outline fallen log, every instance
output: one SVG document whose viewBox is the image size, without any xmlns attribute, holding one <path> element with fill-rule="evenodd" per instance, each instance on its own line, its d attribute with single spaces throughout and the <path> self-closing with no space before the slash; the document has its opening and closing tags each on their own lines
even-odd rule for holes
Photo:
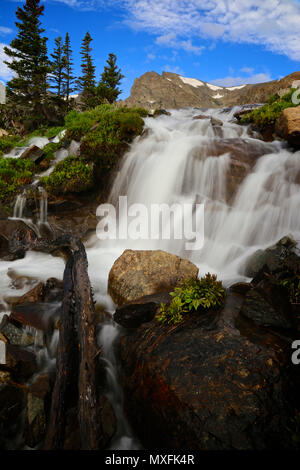
<svg viewBox="0 0 300 470">
<path fill-rule="evenodd" d="M 76 309 L 78 316 L 78 328 L 80 352 L 79 391 L 79 418 L 81 442 L 81 449 L 90 450 L 103 449 L 105 445 L 101 416 L 102 412 L 102 408 L 99 393 L 97 389 L 97 363 L 96 359 L 101 351 L 96 344 L 95 323 L 96 317 L 90 282 L 88 275 L 87 268 L 88 264 L 85 250 L 82 243 L 79 240 L 77 244 L 78 248 L 74 253 L 74 268 L 73 266 L 75 301 Z"/>
<path fill-rule="evenodd" d="M 78 345 L 75 324 L 74 294 L 73 277 L 73 270 L 74 262 L 73 255 L 70 253 L 64 273 L 64 294 L 59 332 L 59 339 L 57 355 L 57 367 L 56 378 L 52 396 L 49 424 L 44 446 L 46 450 L 62 449 L 64 444 L 66 417 L 66 411 L 69 406 L 72 395 L 76 389 L 76 378 L 78 374 Z"/>
</svg>

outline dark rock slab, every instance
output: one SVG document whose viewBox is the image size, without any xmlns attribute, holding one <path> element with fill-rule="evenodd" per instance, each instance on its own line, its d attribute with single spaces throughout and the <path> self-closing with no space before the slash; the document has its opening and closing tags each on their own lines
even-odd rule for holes
<svg viewBox="0 0 300 470">
<path fill-rule="evenodd" d="M 121 377 L 126 399 L 125 404 L 127 413 L 133 426 L 147 449 L 213 450 L 238 449 L 271 449 L 288 448 L 291 443 L 286 428 L 298 405 L 299 376 L 291 363 L 290 342 L 270 331 L 264 330 L 240 316 L 239 311 L 244 300 L 243 296 L 228 291 L 224 308 L 220 312 L 201 314 L 195 312 L 185 316 L 183 322 L 175 326 L 162 325 L 154 319 L 123 336 L 120 346 Z"/>
<path fill-rule="evenodd" d="M 33 161 L 34 163 L 39 164 L 42 160 L 44 157 L 44 151 L 38 147 L 34 145 L 25 150 L 21 155 L 19 158 L 22 159 L 29 159 Z"/>
<path fill-rule="evenodd" d="M 129 328 L 137 328 L 143 323 L 152 321 L 161 303 L 165 303 L 166 304 L 170 302 L 172 298 L 168 293 L 158 293 L 156 294 L 148 295 L 141 298 L 131 303 L 128 303 L 117 309 L 114 315 L 114 321 L 124 327 Z"/>
<path fill-rule="evenodd" d="M 37 303 L 39 302 L 29 303 L 30 302 L 14 306 L 11 312 L 10 319 L 15 322 L 46 332 L 53 329 L 54 325 L 56 321 L 60 316 L 61 310 L 61 303 L 54 303 L 43 302 Z"/>
</svg>

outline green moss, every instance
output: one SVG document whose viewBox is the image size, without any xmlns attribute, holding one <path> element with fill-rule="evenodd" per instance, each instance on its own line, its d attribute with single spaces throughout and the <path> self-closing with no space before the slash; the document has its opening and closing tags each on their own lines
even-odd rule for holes
<svg viewBox="0 0 300 470">
<path fill-rule="evenodd" d="M 42 177 L 40 181 L 46 188 L 47 191 L 54 194 L 62 194 L 70 192 L 79 193 L 90 189 L 93 185 L 93 169 L 82 159 L 74 156 L 70 156 L 57 164 L 53 172 L 47 177 Z"/>
<path fill-rule="evenodd" d="M 112 109 L 104 113 L 95 128 L 95 129 L 87 133 L 82 140 L 81 147 L 81 155 L 89 161 L 93 161 L 96 165 L 97 169 L 101 171 L 109 171 L 114 168 L 130 142 L 138 135 L 142 133 L 144 123 L 140 111 L 133 109 L 122 108 L 118 109 Z"/>
<path fill-rule="evenodd" d="M 24 159 L 2 158 L 0 161 L 0 200 L 3 201 L 10 199 L 16 195 L 20 188 L 27 184 L 31 183 L 33 175 L 34 175 L 35 167 L 34 163 L 29 159 Z"/>
<path fill-rule="evenodd" d="M 18 136 L 5 136 L 1 138 L 0 139 L 0 150 L 3 154 L 6 153 L 10 152 L 20 141 L 20 137 Z"/>
<path fill-rule="evenodd" d="M 207 275 L 199 280 L 191 279 L 186 280 L 180 287 L 174 289 L 170 296 L 174 297 L 169 305 L 162 304 L 159 312 L 156 318 L 160 322 L 167 324 L 176 324 L 181 322 L 184 314 L 194 310 L 195 311 L 200 308 L 205 309 L 221 306 L 224 302 L 225 292 L 221 281 L 217 281 L 217 277 L 208 273 Z"/>
<path fill-rule="evenodd" d="M 264 128 L 275 124 L 276 120 L 277 120 L 284 109 L 297 106 L 297 105 L 292 102 L 292 96 L 295 90 L 291 88 L 291 91 L 285 95 L 281 99 L 277 94 L 270 97 L 267 104 L 249 113 L 244 114 L 240 117 L 240 121 L 242 124 L 253 123 L 259 127 Z"/>
<path fill-rule="evenodd" d="M 53 160 L 55 157 L 54 158 L 54 154 L 60 147 L 61 149 L 61 144 L 59 143 L 48 143 L 43 149 L 45 157 L 43 158 L 49 161 Z"/>
</svg>

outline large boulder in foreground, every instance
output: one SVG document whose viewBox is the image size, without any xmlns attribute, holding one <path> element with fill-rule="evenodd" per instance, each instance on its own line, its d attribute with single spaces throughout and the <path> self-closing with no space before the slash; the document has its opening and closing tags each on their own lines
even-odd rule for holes
<svg viewBox="0 0 300 470">
<path fill-rule="evenodd" d="M 198 268 L 191 262 L 178 256 L 159 250 L 152 251 L 142 250 L 125 250 L 123 254 L 116 260 L 109 274 L 108 285 L 108 293 L 116 304 L 120 306 L 126 303 L 131 302 L 144 296 L 160 292 L 167 292 L 173 290 L 173 288 L 181 284 L 185 279 L 190 278 L 196 279 L 198 276 Z"/>
<path fill-rule="evenodd" d="M 264 329 L 239 314 L 244 300 L 244 295 L 229 291 L 224 308 L 219 311 L 208 311 L 200 314 L 196 312 L 185 315 L 181 324 L 169 326 L 162 325 L 155 318 L 124 335 L 120 343 L 121 377 L 126 399 L 125 404 L 127 413 L 134 428 L 145 447 L 151 449 L 209 450 L 250 449 L 267 449 L 288 448 L 292 446 L 292 438 L 287 429 L 291 424 L 290 418 L 295 416 L 298 405 L 299 371 L 292 363 L 291 339 L 277 334 L 270 329 Z"/>
<path fill-rule="evenodd" d="M 276 131 L 279 135 L 285 139 L 293 146 L 300 149 L 300 106 L 292 108 L 288 108 L 284 110 L 278 119 L 276 123 Z"/>
</svg>

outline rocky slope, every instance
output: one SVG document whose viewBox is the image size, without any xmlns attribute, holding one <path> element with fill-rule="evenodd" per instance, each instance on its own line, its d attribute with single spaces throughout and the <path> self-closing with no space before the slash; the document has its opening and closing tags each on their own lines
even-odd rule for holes
<svg viewBox="0 0 300 470">
<path fill-rule="evenodd" d="M 300 83 L 300 72 L 296 72 L 287 76 L 282 79 L 264 83 L 252 85 L 243 85 L 235 87 L 222 87 L 210 84 L 196 79 L 183 77 L 177 74 L 163 71 L 162 75 L 152 71 L 147 73 L 136 79 L 131 90 L 131 96 L 121 103 L 130 106 L 134 105 L 141 106 L 150 109 L 163 108 L 175 109 L 185 107 L 221 107 L 266 102 L 269 96 L 282 90 L 292 87 L 299 87 Z"/>
</svg>

